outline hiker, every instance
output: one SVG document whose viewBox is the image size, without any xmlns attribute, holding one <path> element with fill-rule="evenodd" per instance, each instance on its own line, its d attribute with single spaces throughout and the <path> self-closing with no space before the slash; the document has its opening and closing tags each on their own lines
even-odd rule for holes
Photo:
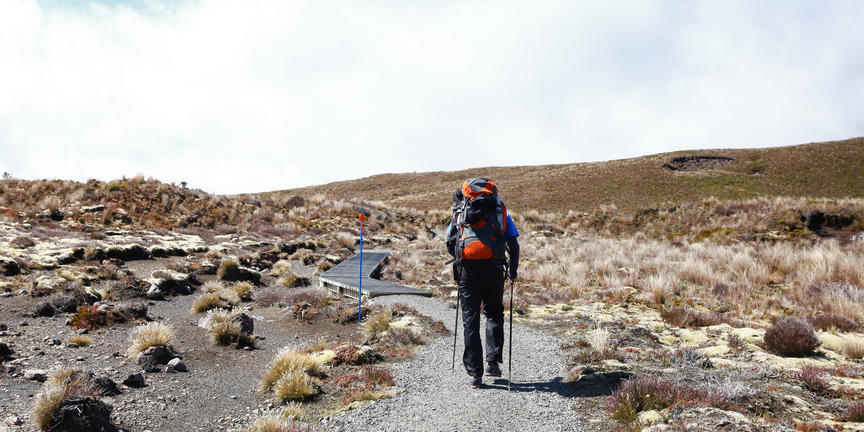
<svg viewBox="0 0 864 432">
<path fill-rule="evenodd" d="M 519 257 L 518 231 L 499 196 L 496 185 L 487 178 L 474 178 L 464 182 L 461 189 L 453 194 L 453 216 L 446 234 L 448 252 L 454 257 L 453 266 L 454 278 L 458 283 L 458 295 L 462 303 L 464 334 L 464 345 L 463 362 L 470 379 L 470 386 L 475 389 L 481 387 L 484 370 L 484 359 L 480 333 L 480 317 L 481 305 L 486 318 L 485 342 L 486 346 L 485 365 L 485 376 L 500 377 L 504 339 L 504 320 L 502 299 L 505 277 L 516 280 Z"/>
</svg>

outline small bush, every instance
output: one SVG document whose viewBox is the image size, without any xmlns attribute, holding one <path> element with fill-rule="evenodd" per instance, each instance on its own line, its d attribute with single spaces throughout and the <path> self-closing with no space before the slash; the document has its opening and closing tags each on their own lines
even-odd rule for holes
<svg viewBox="0 0 864 432">
<path fill-rule="evenodd" d="M 679 327 L 701 327 L 717 325 L 727 321 L 722 314 L 701 312 L 689 307 L 674 307 L 672 308 L 667 308 L 661 311 L 661 316 L 663 320 L 672 325 Z"/>
<path fill-rule="evenodd" d="M 384 387 L 389 387 L 395 385 L 395 382 L 392 376 L 386 369 L 368 366 L 362 370 L 362 379 L 366 382 L 366 386 L 371 388 Z"/>
<path fill-rule="evenodd" d="M 843 417 L 843 421 L 848 422 L 864 422 L 864 401 L 859 401 L 848 407 L 847 411 Z"/>
<path fill-rule="evenodd" d="M 91 338 L 81 335 L 73 335 L 68 339 L 67 344 L 70 345 L 76 345 L 80 347 L 84 347 L 92 345 L 93 342 Z"/>
<path fill-rule="evenodd" d="M 800 357 L 812 355 L 821 343 L 815 334 L 813 328 L 807 321 L 796 318 L 781 318 L 774 323 L 765 334 L 764 341 L 765 347 L 770 351 L 780 356 L 795 357 Z"/>
<path fill-rule="evenodd" d="M 389 329 L 389 324 L 393 321 L 392 309 L 385 309 L 368 318 L 366 322 L 363 323 L 363 331 L 365 336 L 369 337 L 373 337 L 385 332 Z"/>
<path fill-rule="evenodd" d="M 828 313 L 830 314 L 823 314 L 811 317 L 808 320 L 814 328 L 823 331 L 835 330 L 843 332 L 853 332 L 861 330 L 858 323 L 844 316 Z"/>
<path fill-rule="evenodd" d="M 824 395 L 829 391 L 830 387 L 827 381 L 822 378 L 823 373 L 821 370 L 808 366 L 799 371 L 791 373 L 790 378 L 807 390 L 820 395 Z"/>
<path fill-rule="evenodd" d="M 98 306 L 81 306 L 75 314 L 70 317 L 69 323 L 73 329 L 82 329 L 93 330 L 107 325 L 106 315 L 100 313 Z"/>
<path fill-rule="evenodd" d="M 706 393 L 694 388 L 663 380 L 657 377 L 641 376 L 623 382 L 610 398 L 608 404 L 608 410 L 611 418 L 626 423 L 631 423 L 636 420 L 640 412 L 648 410 L 661 410 L 676 404 L 688 403 L 693 404 L 722 405 L 719 400 Z"/>
<path fill-rule="evenodd" d="M 132 331 L 130 339 L 132 344 L 126 353 L 130 359 L 134 359 L 141 352 L 152 346 L 169 346 L 173 343 L 175 336 L 174 332 L 171 326 L 162 323 L 152 322 L 135 327 Z"/>
<path fill-rule="evenodd" d="M 736 334 L 732 334 L 730 333 L 727 337 L 728 346 L 729 346 L 731 350 L 737 353 L 743 352 L 747 350 L 747 342 L 740 336 Z"/>
<path fill-rule="evenodd" d="M 601 357 L 605 357 L 610 352 L 611 348 L 610 332 L 603 328 L 598 327 L 589 332 L 587 337 L 587 341 L 597 355 Z"/>
</svg>

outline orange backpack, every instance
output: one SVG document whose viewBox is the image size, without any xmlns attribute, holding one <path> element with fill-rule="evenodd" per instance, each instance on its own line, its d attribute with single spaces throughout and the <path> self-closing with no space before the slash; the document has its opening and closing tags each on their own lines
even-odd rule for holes
<svg viewBox="0 0 864 432">
<path fill-rule="evenodd" d="M 478 263 L 485 261 L 494 262 L 499 262 L 505 259 L 506 242 L 505 237 L 507 218 L 506 207 L 499 197 L 497 188 L 493 182 L 486 178 L 475 178 L 464 181 L 461 189 L 453 194 L 453 226 L 447 241 L 448 250 L 455 258 L 457 262 L 466 261 Z"/>
</svg>

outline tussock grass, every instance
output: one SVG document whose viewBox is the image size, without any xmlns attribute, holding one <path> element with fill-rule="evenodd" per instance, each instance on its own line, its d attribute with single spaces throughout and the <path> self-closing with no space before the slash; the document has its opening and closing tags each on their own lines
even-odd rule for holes
<svg viewBox="0 0 864 432">
<path fill-rule="evenodd" d="M 196 298 L 193 303 L 190 310 L 191 313 L 199 313 L 208 311 L 214 309 L 227 308 L 228 304 L 225 300 L 221 298 L 220 293 L 215 292 L 203 294 Z"/>
<path fill-rule="evenodd" d="M 250 301 L 252 298 L 253 290 L 253 286 L 250 282 L 246 281 L 240 281 L 232 284 L 231 288 L 238 297 L 240 301 Z"/>
<path fill-rule="evenodd" d="M 393 313 L 392 309 L 385 309 L 369 317 L 366 322 L 363 323 L 363 331 L 365 336 L 370 337 L 376 336 L 389 330 L 389 325 L 393 320 Z"/>
<path fill-rule="evenodd" d="M 79 335 L 73 335 L 67 340 L 67 344 L 74 344 L 80 347 L 84 347 L 89 346 L 93 344 L 93 340 L 87 336 Z"/>
<path fill-rule="evenodd" d="M 283 276 L 287 274 L 293 274 L 292 267 L 290 261 L 286 260 L 280 260 L 273 265 L 271 269 L 271 275 L 276 276 L 274 277 L 279 277 Z"/>
<path fill-rule="evenodd" d="M 256 420 L 249 426 L 242 431 L 244 432 L 312 432 L 313 429 L 307 426 L 300 425 L 292 421 L 287 420 L 278 415 L 273 416 L 267 416 L 259 418 Z"/>
<path fill-rule="evenodd" d="M 130 359 L 134 359 L 141 352 L 150 347 L 163 345 L 168 346 L 172 344 L 175 338 L 173 328 L 169 325 L 157 322 L 153 322 L 140 325 L 131 330 L 130 340 L 132 344 L 127 351 L 127 355 Z"/>
<path fill-rule="evenodd" d="M 97 391 L 93 383 L 84 379 L 80 369 L 72 368 L 59 368 L 51 371 L 41 393 L 35 396 L 32 409 L 32 421 L 40 430 L 47 431 L 53 428 L 58 412 L 65 401 L 73 399 L 78 399 L 97 396 Z"/>
<path fill-rule="evenodd" d="M 283 374 L 272 386 L 272 394 L 277 400 L 281 401 L 302 399 L 316 394 L 318 391 L 313 378 L 311 377 L 301 369 L 293 369 Z"/>
<path fill-rule="evenodd" d="M 223 346 L 230 345 L 234 345 L 238 348 L 247 347 L 256 347 L 256 341 L 254 337 L 241 331 L 241 325 L 236 322 L 222 322 L 214 325 L 210 331 L 211 337 L 214 344 Z"/>
<path fill-rule="evenodd" d="M 596 354 L 602 358 L 606 356 L 612 350 L 612 345 L 609 331 L 598 326 L 588 333 L 587 338 L 587 342 L 592 348 Z"/>
<path fill-rule="evenodd" d="M 802 357 L 812 355 L 821 344 L 812 327 L 808 322 L 802 319 L 794 318 L 781 318 L 774 323 L 766 332 L 764 338 L 765 347 L 770 351 L 780 356 L 797 357 Z"/>
<path fill-rule="evenodd" d="M 259 392 L 266 394 L 271 394 L 279 400 L 287 400 L 303 398 L 317 393 L 317 387 L 312 377 L 322 375 L 326 366 L 317 356 L 297 351 L 285 347 L 279 351 L 268 366 L 265 374 L 262 378 L 258 388 Z"/>
<path fill-rule="evenodd" d="M 218 279 L 223 280 L 226 274 L 239 268 L 240 264 L 236 259 L 230 258 L 225 258 L 221 262 L 217 272 Z"/>
<path fill-rule="evenodd" d="M 861 360 L 864 356 L 864 341 L 860 340 L 848 340 L 844 345 L 843 351 L 846 357 L 851 360 Z"/>
</svg>

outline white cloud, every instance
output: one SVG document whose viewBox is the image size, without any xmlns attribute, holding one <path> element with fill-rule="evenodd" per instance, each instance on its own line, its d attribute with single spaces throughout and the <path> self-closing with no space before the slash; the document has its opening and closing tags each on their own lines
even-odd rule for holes
<svg viewBox="0 0 864 432">
<path fill-rule="evenodd" d="M 297 1 L 81 2 L 78 6 L 22 0 L 0 2 L 0 137 L 0 169 L 25 178 L 115 178 L 139 173 L 220 193 L 272 190 L 387 172 L 446 170 L 489 165 L 516 165 L 600 160 L 689 148 L 775 146 L 864 135 L 864 54 L 859 47 L 864 31 L 855 21 L 864 11 L 863 2 L 733 2 L 565 1 L 339 2 Z"/>
</svg>

